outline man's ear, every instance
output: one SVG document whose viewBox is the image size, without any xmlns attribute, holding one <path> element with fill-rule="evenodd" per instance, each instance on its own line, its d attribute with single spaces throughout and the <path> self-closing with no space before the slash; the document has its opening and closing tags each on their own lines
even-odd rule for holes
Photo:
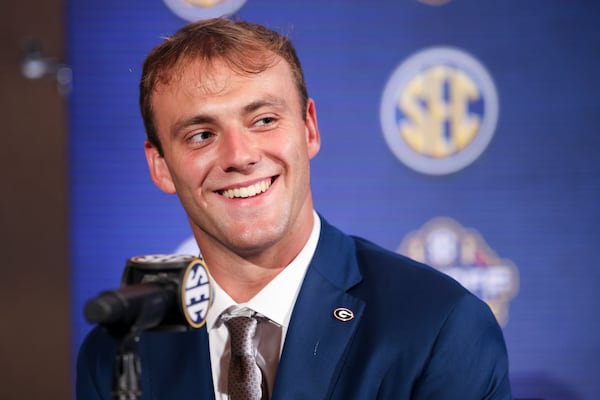
<svg viewBox="0 0 600 400">
<path fill-rule="evenodd" d="M 144 144 L 145 155 L 151 177 L 156 186 L 166 193 L 171 194 L 176 193 L 176 189 L 171 176 L 169 169 L 163 156 L 161 156 L 157 148 L 147 140 L 146 140 Z"/>
<path fill-rule="evenodd" d="M 321 141 L 318 127 L 316 109 L 315 103 L 313 99 L 308 99 L 307 106 L 305 124 L 307 146 L 309 158 L 311 159 L 316 156 L 320 149 L 320 145 Z"/>
</svg>

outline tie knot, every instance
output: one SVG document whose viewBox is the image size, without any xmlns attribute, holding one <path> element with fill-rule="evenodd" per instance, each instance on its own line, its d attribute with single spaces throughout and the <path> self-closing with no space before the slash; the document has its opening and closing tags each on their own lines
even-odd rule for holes
<svg viewBox="0 0 600 400">
<path fill-rule="evenodd" d="M 255 317 L 239 316 L 237 317 L 233 317 L 226 320 L 224 322 L 228 329 L 231 340 L 231 349 L 232 353 L 237 355 L 241 354 L 254 355 L 254 348 L 252 343 L 256 330 L 257 321 Z"/>
</svg>

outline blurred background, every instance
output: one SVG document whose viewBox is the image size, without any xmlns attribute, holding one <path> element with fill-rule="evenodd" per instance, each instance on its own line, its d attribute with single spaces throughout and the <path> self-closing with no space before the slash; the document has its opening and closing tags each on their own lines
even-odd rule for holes
<svg viewBox="0 0 600 400">
<path fill-rule="evenodd" d="M 223 0 L 106 0 L 35 0 L 27 3 L 0 3 L 2 136 L 7 150 L 0 159 L 3 185 L 0 210 L 0 246 L 5 255 L 0 294 L 1 399 L 73 399 L 74 364 L 79 346 L 91 327 L 83 318 L 83 304 L 102 290 L 118 287 L 126 259 L 135 255 L 197 251 L 189 242 L 190 230 L 178 200 L 155 189 L 147 174 L 142 145 L 145 136 L 137 104 L 137 87 L 144 55 L 164 38 L 189 21 L 224 14 L 264 24 L 291 37 L 303 63 L 310 96 L 316 101 L 323 148 L 311 166 L 316 209 L 329 221 L 346 231 L 430 264 L 454 277 L 489 304 L 502 326 L 509 351 L 514 397 L 578 400 L 600 400 L 600 275 L 595 250 L 600 242 L 600 24 L 600 3 L 590 0 L 505 0 L 499 3 L 476 0 L 329 1 Z"/>
</svg>

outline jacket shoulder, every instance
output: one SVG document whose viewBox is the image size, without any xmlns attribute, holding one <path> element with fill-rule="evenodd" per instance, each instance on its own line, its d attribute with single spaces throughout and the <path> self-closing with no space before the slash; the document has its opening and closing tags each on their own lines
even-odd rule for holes
<svg viewBox="0 0 600 400">
<path fill-rule="evenodd" d="M 395 252 L 391 251 L 363 238 L 353 236 L 356 250 L 356 258 L 365 283 L 373 282 L 378 285 L 387 282 L 397 288 L 394 292 L 401 290 L 416 294 L 423 290 L 438 297 L 453 297 L 457 299 L 469 293 L 462 285 L 452 278 L 430 266 Z"/>
</svg>

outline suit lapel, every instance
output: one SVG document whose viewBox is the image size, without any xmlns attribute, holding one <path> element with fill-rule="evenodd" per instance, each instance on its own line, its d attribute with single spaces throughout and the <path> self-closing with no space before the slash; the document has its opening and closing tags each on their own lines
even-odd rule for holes
<svg viewBox="0 0 600 400">
<path fill-rule="evenodd" d="M 305 278 L 291 318 L 279 366 L 272 399 L 313 399 L 328 398 L 334 386 L 344 361 L 344 355 L 358 327 L 365 305 L 363 301 L 347 294 L 347 290 L 359 282 L 361 278 L 355 258 L 354 245 L 353 241 L 322 220 L 322 228 L 318 246 Z M 340 320 L 334 315 L 334 311 L 341 308 L 351 311 L 339 313 Z M 348 317 L 353 313 L 353 318 Z"/>
</svg>

